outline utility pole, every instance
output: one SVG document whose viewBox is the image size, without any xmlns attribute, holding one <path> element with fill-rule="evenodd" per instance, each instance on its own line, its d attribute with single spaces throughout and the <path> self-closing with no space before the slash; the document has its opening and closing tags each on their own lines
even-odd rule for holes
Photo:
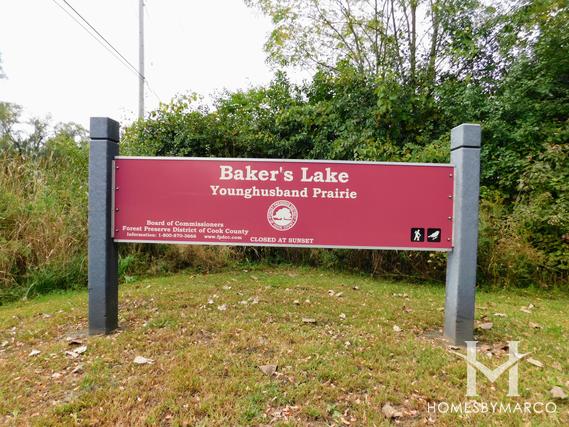
<svg viewBox="0 0 569 427">
<path fill-rule="evenodd" d="M 138 70 L 139 76 L 139 96 L 138 115 L 139 119 L 144 118 L 144 85 L 145 81 L 144 72 L 144 9 L 144 0 L 139 0 L 139 66 Z"/>
</svg>

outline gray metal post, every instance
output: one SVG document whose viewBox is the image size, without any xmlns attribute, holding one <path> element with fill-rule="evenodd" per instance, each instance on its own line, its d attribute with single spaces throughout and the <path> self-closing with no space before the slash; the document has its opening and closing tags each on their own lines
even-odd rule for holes
<svg viewBox="0 0 569 427">
<path fill-rule="evenodd" d="M 455 199 L 453 225 L 454 246 L 448 256 L 447 267 L 444 336 L 456 345 L 465 345 L 465 341 L 473 341 L 478 237 L 480 169 L 480 157 L 481 129 L 479 125 L 473 124 L 463 124 L 452 129 L 451 134 L 451 162 L 455 167 Z"/>
<path fill-rule="evenodd" d="M 91 117 L 90 123 L 89 190 L 88 225 L 88 281 L 89 303 L 89 335 L 111 333 L 118 325 L 118 258 L 117 247 L 112 238 L 112 204 L 113 158 L 119 154 L 119 123 L 109 118 L 101 117 Z"/>
</svg>

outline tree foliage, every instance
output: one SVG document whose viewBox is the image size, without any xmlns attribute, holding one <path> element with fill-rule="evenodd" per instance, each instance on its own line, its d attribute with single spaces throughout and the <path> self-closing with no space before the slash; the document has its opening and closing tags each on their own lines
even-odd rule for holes
<svg viewBox="0 0 569 427">
<path fill-rule="evenodd" d="M 85 129 L 79 125 L 72 123 L 61 123 L 57 125 L 52 129 L 49 118 L 43 119 L 34 117 L 24 122 L 21 117 L 23 110 L 21 106 L 12 103 L 0 102 L 0 150 L 15 151 L 18 155 L 35 157 L 42 155 L 49 141 L 55 140 L 68 139 L 72 140 L 78 143 L 84 143 L 88 134 Z"/>
<path fill-rule="evenodd" d="M 272 19 L 273 29 L 265 45 L 270 61 L 280 66 L 298 65 L 337 71 L 340 64 L 347 63 L 360 73 L 385 79 L 394 78 L 399 82 L 405 82 L 414 90 L 431 89 L 440 73 L 451 70 L 455 74 L 463 73 L 480 63 L 484 54 L 489 55 L 495 45 L 491 42 L 498 28 L 498 20 L 491 18 L 498 16 L 496 7 L 486 7 L 478 0 L 245 0 L 248 5 L 257 7 Z"/>
<path fill-rule="evenodd" d="M 221 94 L 212 109 L 205 108 L 194 98 L 177 99 L 126 130 L 125 139 L 128 152 L 161 155 L 343 159 L 435 162 L 448 161 L 448 130 L 462 122 L 479 122 L 483 125 L 482 174 L 482 215 L 480 257 L 480 278 L 490 282 L 514 285 L 566 280 L 569 273 L 568 164 L 567 156 L 569 97 L 569 20 L 567 3 L 560 0 L 529 0 L 506 2 L 393 0 L 248 0 L 273 19 L 274 29 L 266 45 L 271 60 L 277 65 L 317 65 L 312 80 L 303 84 L 292 84 L 281 71 L 269 86 Z M 397 270 L 430 278 L 442 273 L 443 262 L 420 254 L 387 254 L 358 260 L 351 257 L 349 263 L 383 271 Z M 342 253 L 334 251 L 336 262 L 345 263 Z"/>
</svg>

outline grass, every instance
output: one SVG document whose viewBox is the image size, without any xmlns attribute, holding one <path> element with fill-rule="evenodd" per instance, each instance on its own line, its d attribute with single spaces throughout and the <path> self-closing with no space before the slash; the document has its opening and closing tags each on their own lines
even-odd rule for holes
<svg viewBox="0 0 569 427">
<path fill-rule="evenodd" d="M 479 401 L 522 402 L 553 401 L 557 406 L 556 414 L 481 414 L 455 415 L 428 412 L 428 402 L 466 402 L 466 365 L 438 337 L 443 320 L 444 290 L 443 286 L 388 283 L 359 276 L 312 269 L 267 268 L 206 275 L 185 274 L 144 280 L 120 286 L 120 332 L 107 336 L 85 337 L 87 291 L 72 291 L 0 307 L 0 424 L 15 425 L 303 425 L 387 425 L 395 422 L 405 425 L 425 424 L 448 425 L 569 425 L 569 405 L 567 400 L 554 400 L 549 391 L 554 386 L 561 386 L 569 395 L 568 295 L 535 291 L 481 292 L 477 295 L 477 320 L 494 322 L 491 330 L 477 330 L 478 345 L 520 340 L 520 352 L 532 351 L 531 357 L 543 363 L 541 368 L 524 361 L 520 365 L 520 398 L 507 398 L 507 374 L 493 384 L 478 376 Z M 74 349 L 67 339 L 78 335 L 88 351 L 73 359 L 64 352 Z M 497 366 L 507 359 L 505 352 L 496 351 L 491 359 L 479 353 L 479 359 L 488 366 Z M 381 410 L 387 402 L 402 416 L 389 420 Z M 258 367 L 270 364 L 279 365 L 276 375 L 266 376 Z M 153 364 L 137 365 L 132 362 L 137 355 L 155 360 Z M 316 323 L 303 323 L 303 318 L 316 319 Z M 519 309 L 534 304 L 527 314 Z M 33 349 L 41 351 L 37 356 L 29 356 Z"/>
</svg>

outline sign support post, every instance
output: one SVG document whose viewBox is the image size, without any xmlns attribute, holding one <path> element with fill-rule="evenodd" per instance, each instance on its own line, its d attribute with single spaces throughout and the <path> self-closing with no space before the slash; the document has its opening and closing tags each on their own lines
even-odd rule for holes
<svg viewBox="0 0 569 427">
<path fill-rule="evenodd" d="M 113 214 L 112 198 L 113 190 L 113 160 L 119 153 L 119 123 L 109 118 L 103 117 L 91 117 L 90 122 L 89 185 L 88 230 L 88 284 L 89 306 L 89 335 L 108 334 L 118 327 L 118 256 L 117 245 L 112 239 Z"/>
<path fill-rule="evenodd" d="M 453 225 L 454 246 L 448 257 L 446 279 L 446 292 L 444 334 L 454 345 L 465 345 L 465 341 L 473 341 L 478 237 L 480 162 L 481 128 L 477 124 L 463 124 L 452 129 L 451 134 L 451 162 L 455 167 L 455 197 Z"/>
</svg>

